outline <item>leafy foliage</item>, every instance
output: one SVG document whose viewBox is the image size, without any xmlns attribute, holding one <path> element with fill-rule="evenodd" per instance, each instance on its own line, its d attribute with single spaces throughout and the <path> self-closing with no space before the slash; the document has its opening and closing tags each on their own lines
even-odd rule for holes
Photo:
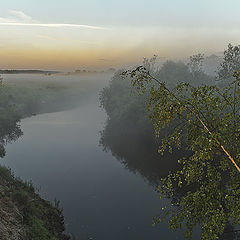
<svg viewBox="0 0 240 240">
<path fill-rule="evenodd" d="M 233 80 L 232 76 L 233 77 L 234 72 L 239 70 L 240 68 L 240 45 L 236 46 L 229 44 L 227 49 L 224 52 L 223 60 L 221 64 L 220 65 L 218 72 L 218 80 L 223 81 L 229 80 L 231 81 Z"/>
<path fill-rule="evenodd" d="M 175 170 L 177 164 L 176 160 L 179 156 L 183 156 L 188 153 L 182 150 L 178 151 L 174 149 L 174 153 L 170 156 L 167 155 L 161 156 L 157 153 L 158 143 L 170 130 L 166 128 L 161 130 L 159 139 L 154 138 L 154 129 L 148 116 L 146 103 L 150 93 L 150 88 L 146 89 L 145 93 L 139 96 L 135 90 L 131 87 L 131 77 L 123 80 L 121 75 L 123 71 L 122 70 L 115 73 L 108 86 L 103 89 L 100 95 L 100 102 L 102 107 L 106 112 L 108 116 L 104 130 L 101 133 L 101 138 L 100 143 L 105 150 L 110 150 L 114 155 L 125 167 L 131 171 L 139 173 L 152 184 L 159 183 L 159 179 L 166 176 L 170 170 Z M 214 80 L 200 70 L 194 77 L 188 66 L 182 62 L 166 61 L 161 67 L 157 68 L 155 63 L 157 56 L 155 56 L 149 60 L 145 58 L 143 62 L 145 68 L 154 73 L 156 77 L 164 80 L 169 88 L 174 88 L 177 81 L 179 83 L 185 80 L 192 84 L 207 82 L 209 84 Z M 132 150 L 137 148 L 138 151 Z"/>
<path fill-rule="evenodd" d="M 147 115 L 146 106 L 146 102 L 148 95 L 147 91 L 145 95 L 139 96 L 132 89 L 130 81 L 123 80 L 121 76 L 122 71 L 118 71 L 112 78 L 108 86 L 103 89 L 100 95 L 100 102 L 102 107 L 106 112 L 108 116 L 104 129 L 101 132 L 100 144 L 105 151 L 111 151 L 114 156 L 129 170 L 135 173 L 140 173 L 144 179 L 148 181 L 151 184 L 158 185 L 161 178 L 167 176 L 168 171 L 176 168 L 176 162 L 173 157 L 170 162 L 168 156 L 160 156 L 157 152 L 158 144 L 154 135 L 154 129 Z M 176 152 L 176 159 L 178 154 L 184 154 Z"/>
<path fill-rule="evenodd" d="M 190 56 L 190 60 L 188 64 L 190 70 L 193 75 L 202 71 L 204 56 L 204 55 L 200 53 L 195 55 Z"/>
<path fill-rule="evenodd" d="M 185 222 L 186 227 L 185 238 L 191 238 L 193 229 L 197 226 L 201 224 L 202 234 L 202 239 L 217 239 L 224 231 L 228 223 L 235 225 L 240 224 L 240 189 L 239 191 L 240 174 L 237 168 L 240 164 L 240 137 L 239 133 L 240 125 L 240 94 L 239 90 L 240 82 L 240 72 L 235 72 L 234 76 L 235 80 L 227 84 L 221 89 L 215 85 L 202 85 L 196 86 L 192 85 L 188 82 L 178 83 L 174 89 L 169 89 L 165 81 L 160 81 L 156 76 L 156 72 L 151 72 L 144 66 L 138 66 L 137 68 L 124 72 L 123 76 L 131 77 L 132 84 L 141 95 L 148 89 L 150 90 L 147 107 L 150 118 L 154 126 L 156 136 L 159 136 L 163 128 L 168 129 L 168 135 L 163 139 L 158 151 L 163 154 L 166 151 L 172 151 L 173 146 L 180 149 L 183 148 L 191 152 L 190 156 L 185 158 L 179 159 L 181 169 L 174 173 L 170 173 L 167 178 L 163 179 L 162 183 L 158 188 L 159 193 L 173 199 L 173 205 L 176 207 L 163 209 L 160 216 L 155 218 L 156 222 L 160 222 L 168 217 L 170 226 L 174 230 L 181 228 Z"/>
</svg>

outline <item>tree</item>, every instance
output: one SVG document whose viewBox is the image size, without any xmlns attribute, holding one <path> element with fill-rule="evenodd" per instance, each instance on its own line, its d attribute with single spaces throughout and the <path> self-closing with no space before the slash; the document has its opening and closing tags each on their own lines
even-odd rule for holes
<svg viewBox="0 0 240 240">
<path fill-rule="evenodd" d="M 198 53 L 198 54 L 190 56 L 188 66 L 190 70 L 190 71 L 193 75 L 193 76 L 197 74 L 202 71 L 204 70 L 202 70 L 204 58 L 204 54 Z"/>
<path fill-rule="evenodd" d="M 164 81 L 165 81 L 168 87 L 171 88 L 175 87 L 176 83 L 181 83 L 179 82 L 185 81 L 191 83 L 193 82 L 193 77 L 187 65 L 180 61 L 179 62 L 169 61 L 169 60 L 164 63 L 163 64 L 161 68 L 156 71 L 155 72 L 155 77 Z M 155 71 L 151 71 L 149 72 L 153 72 Z"/>
<path fill-rule="evenodd" d="M 227 79 L 231 81 L 234 79 L 232 79 L 234 72 L 239 70 L 240 68 L 240 45 L 233 46 L 232 44 L 228 44 L 228 50 L 227 48 L 224 52 L 223 60 L 218 70 L 218 74 L 217 76 L 218 80 L 225 81 L 226 81 Z"/>
<path fill-rule="evenodd" d="M 239 89 L 240 83 L 240 72 L 235 72 L 234 75 L 235 80 L 226 84 L 222 90 L 215 85 L 207 85 L 193 86 L 188 83 L 178 83 L 172 91 L 165 85 L 167 84 L 155 77 L 155 73 L 149 71 L 144 65 L 122 73 L 123 77 L 130 76 L 132 84 L 140 95 L 146 91 L 150 91 L 147 107 L 150 118 L 154 126 L 156 135 L 158 137 L 163 128 L 168 128 L 167 134 L 159 147 L 159 152 L 163 154 L 166 150 L 172 152 L 173 146 L 180 149 L 183 148 L 190 152 L 189 156 L 178 160 L 181 169 L 177 172 L 171 173 L 162 182 L 158 189 L 161 196 L 167 196 L 171 198 L 175 208 L 163 208 L 161 215 L 156 217 L 154 222 L 159 222 L 168 218 L 171 229 L 181 228 L 185 222 L 186 228 L 185 237 L 191 238 L 193 229 L 200 224 L 202 232 L 202 239 L 216 239 L 222 234 L 229 223 L 235 225 L 240 224 L 240 118 L 240 93 Z M 180 190 L 183 193 L 175 197 L 176 189 Z"/>
</svg>

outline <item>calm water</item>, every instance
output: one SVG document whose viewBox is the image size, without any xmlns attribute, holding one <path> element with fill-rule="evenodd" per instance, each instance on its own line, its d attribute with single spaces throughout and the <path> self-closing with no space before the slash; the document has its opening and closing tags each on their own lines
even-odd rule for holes
<svg viewBox="0 0 240 240">
<path fill-rule="evenodd" d="M 55 198 L 59 199 L 63 208 L 68 231 L 74 233 L 79 239 L 122 240 L 183 239 L 182 232 L 170 232 L 167 225 L 162 224 L 153 228 L 151 224 L 152 216 L 157 215 L 165 204 L 168 204 L 166 200 L 159 200 L 152 187 L 138 175 L 128 171 L 109 153 L 103 152 L 99 144 L 99 131 L 103 128 L 106 117 L 105 113 L 99 108 L 98 95 L 99 91 L 106 82 L 101 82 L 84 103 L 79 103 L 79 107 L 73 110 L 39 115 L 22 120 L 22 129 L 25 135 L 16 142 L 7 146 L 7 156 L 2 162 L 11 168 L 17 175 L 26 180 L 31 180 L 39 189 L 42 196 L 51 201 Z"/>
</svg>

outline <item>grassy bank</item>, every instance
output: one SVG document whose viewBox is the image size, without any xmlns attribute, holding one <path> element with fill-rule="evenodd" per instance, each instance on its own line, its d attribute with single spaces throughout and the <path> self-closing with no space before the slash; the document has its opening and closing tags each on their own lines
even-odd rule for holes
<svg viewBox="0 0 240 240">
<path fill-rule="evenodd" d="M 31 75 L 28 79 L 20 79 L 19 78 L 4 79 L 3 83 L 0 88 L 0 157 L 4 157 L 5 153 L 4 145 L 16 140 L 21 136 L 20 120 L 25 117 L 41 113 L 51 112 L 73 108 L 84 98 L 89 85 L 85 85 L 85 89 L 83 83 L 78 81 L 54 81 L 57 79 L 50 79 L 44 76 L 35 76 L 35 79 L 31 79 Z M 0 240 L 67 240 L 71 238 L 64 233 L 65 229 L 64 218 L 58 202 L 53 204 L 41 198 L 34 188 L 32 184 L 24 182 L 14 176 L 9 169 L 0 166 Z"/>
<path fill-rule="evenodd" d="M 20 114 L 21 118 L 41 113 L 51 112 L 63 110 L 75 107 L 79 102 L 85 95 L 85 89 L 81 87 L 81 82 L 55 81 L 52 79 L 44 78 L 44 76 L 40 76 L 38 82 L 38 76 L 34 75 L 35 80 L 19 80 L 15 79 L 8 81 L 4 81 L 1 91 L 1 100 L 4 100 L 15 107 L 16 112 Z"/>
<path fill-rule="evenodd" d="M 0 167 L 0 210 L 1 214 L 0 229 L 0 235 L 2 240 L 24 239 L 39 240 L 67 240 L 71 238 L 64 233 L 65 229 L 64 224 L 64 218 L 58 202 L 53 205 L 39 196 L 34 189 L 31 183 L 25 183 L 13 176 L 10 170 L 4 167 Z"/>
<path fill-rule="evenodd" d="M 12 104 L 17 111 L 22 117 L 26 117 L 37 114 L 67 110 L 77 107 L 93 94 L 96 95 L 99 90 L 103 87 L 107 79 L 109 79 L 111 75 L 108 74 L 79 76 L 80 75 L 73 75 L 55 74 L 48 76 L 41 74 L 11 74 L 7 75 L 3 75 L 3 82 L 0 95 L 0 101 L 7 100 L 9 104 Z"/>
</svg>

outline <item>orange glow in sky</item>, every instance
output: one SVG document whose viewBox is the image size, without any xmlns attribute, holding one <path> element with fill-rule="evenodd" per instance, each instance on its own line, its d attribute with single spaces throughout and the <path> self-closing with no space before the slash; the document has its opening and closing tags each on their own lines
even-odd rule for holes
<svg viewBox="0 0 240 240">
<path fill-rule="evenodd" d="M 216 20 L 222 16 L 210 12 L 209 8 L 204 7 L 205 0 L 203 0 L 202 12 L 206 10 L 205 18 L 200 19 L 197 6 L 189 4 L 189 10 L 183 7 L 181 11 L 175 11 L 174 8 L 169 9 L 173 15 L 164 11 L 158 16 L 155 11 L 156 1 L 151 0 L 146 6 L 146 15 L 144 15 L 144 5 L 141 1 L 139 9 L 129 6 L 129 12 L 120 11 L 117 15 L 114 3 L 105 6 L 106 13 L 102 13 L 93 8 L 91 12 L 80 15 L 74 12 L 74 8 L 84 9 L 89 6 L 80 6 L 80 3 L 75 2 L 71 5 L 65 5 L 72 9 L 72 15 L 62 10 L 60 19 L 59 12 L 53 14 L 41 12 L 41 4 L 37 7 L 32 5 L 30 10 L 25 12 L 24 7 L 30 9 L 30 5 L 23 6 L 23 10 L 12 10 L 12 6 L 5 6 L 0 12 L 0 29 L 1 33 L 0 44 L 0 69 L 45 69 L 70 70 L 78 68 L 97 69 L 105 69 L 111 67 L 119 68 L 127 65 L 141 62 L 143 57 L 150 57 L 155 54 L 166 59 L 186 58 L 190 55 L 200 52 L 206 55 L 216 53 L 225 49 L 228 43 L 239 44 L 240 40 L 240 31 L 237 23 L 232 25 L 233 19 L 220 23 Z M 190 14 L 191 21 L 188 21 L 187 14 Z M 9 2 L 15 2 L 16 7 L 19 2 L 13 0 Z M 168 9 L 166 4 L 160 7 Z M 207 19 L 212 20 L 208 25 Z M 219 6 L 224 3 L 218 1 Z M 230 16 L 235 16 L 233 11 Z M 195 16 L 191 11 L 195 11 Z M 151 10 L 155 15 L 151 15 Z"/>
</svg>

